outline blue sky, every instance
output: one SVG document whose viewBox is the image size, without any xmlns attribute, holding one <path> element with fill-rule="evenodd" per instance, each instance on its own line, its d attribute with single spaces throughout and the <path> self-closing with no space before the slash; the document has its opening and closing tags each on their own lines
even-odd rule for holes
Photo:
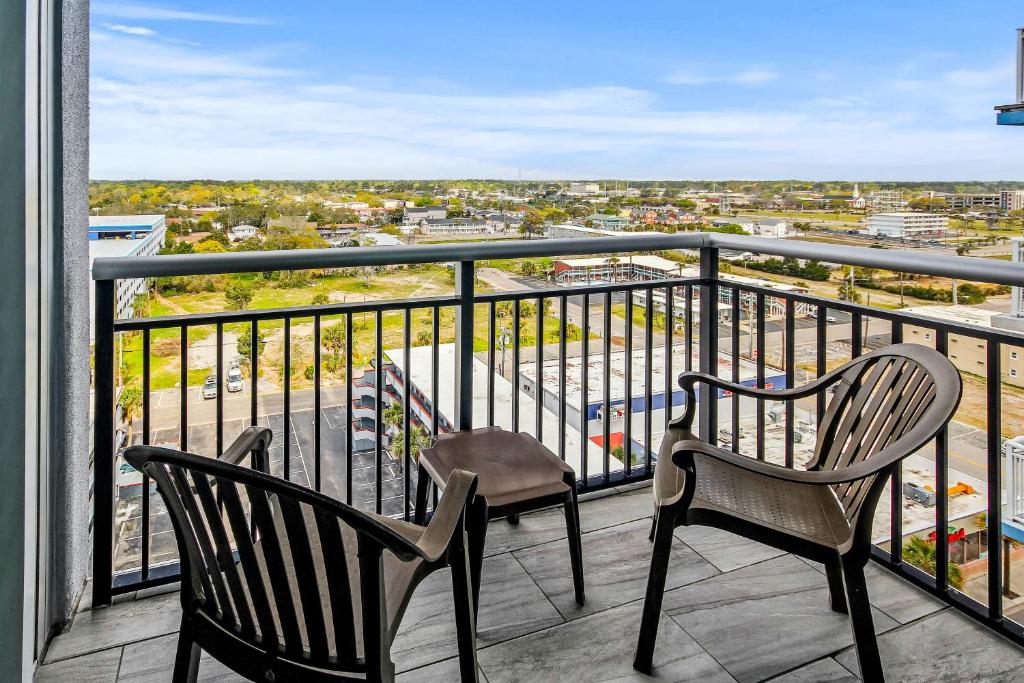
<svg viewBox="0 0 1024 683">
<path fill-rule="evenodd" d="M 993 106 L 1014 99 L 1014 28 L 1024 24 L 1024 6 L 1014 2 L 708 2 L 465 3 L 220 0 L 172 0 L 168 4 L 92 0 L 92 178 L 118 178 L 637 178 L 793 178 L 867 180 L 1024 179 L 1024 129 L 995 127 Z"/>
</svg>

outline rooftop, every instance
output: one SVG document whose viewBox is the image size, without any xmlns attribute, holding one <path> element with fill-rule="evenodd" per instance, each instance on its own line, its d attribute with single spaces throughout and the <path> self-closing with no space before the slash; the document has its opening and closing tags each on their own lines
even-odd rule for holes
<svg viewBox="0 0 1024 683">
<path fill-rule="evenodd" d="M 588 602 L 582 609 L 574 603 L 562 512 L 551 509 L 523 516 L 518 528 L 496 520 L 488 531 L 478 626 L 478 656 L 484 680 L 494 683 L 510 681 L 629 680 L 640 677 L 631 668 L 651 551 L 647 536 L 652 503 L 649 488 L 584 500 L 580 506 Z M 856 681 L 857 665 L 847 616 L 829 610 L 827 582 L 821 567 L 723 531 L 702 527 L 680 527 L 676 532 L 652 680 L 759 681 L 779 676 L 778 681 Z M 907 681 L 1014 680 L 1024 666 L 1024 652 L 969 618 L 870 562 L 866 571 L 883 666 L 890 680 Z M 171 676 L 181 607 L 175 585 L 127 595 L 108 608 L 91 611 L 86 605 L 76 616 L 70 631 L 53 639 L 36 681 L 100 680 L 163 681 Z M 414 594 L 391 652 L 400 683 L 458 679 L 450 578 L 445 569 L 429 577 Z M 199 667 L 200 680 L 236 681 L 240 678 L 204 653 Z"/>
<path fill-rule="evenodd" d="M 111 228 L 123 229 L 128 228 L 153 228 L 160 222 L 166 220 L 164 215 L 114 215 L 110 216 L 89 216 L 89 225 L 90 229 Z"/>
</svg>

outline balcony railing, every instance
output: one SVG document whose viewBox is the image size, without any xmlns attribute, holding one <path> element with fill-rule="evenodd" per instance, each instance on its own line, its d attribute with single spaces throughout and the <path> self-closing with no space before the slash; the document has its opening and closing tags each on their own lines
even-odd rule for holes
<svg viewBox="0 0 1024 683">
<path fill-rule="evenodd" d="M 495 424 L 532 433 L 576 469 L 581 493 L 651 478 L 663 432 L 684 399 L 674 380 L 681 371 L 695 369 L 762 387 L 791 387 L 871 348 L 901 341 L 930 344 L 956 361 L 968 345 L 977 368 L 961 365 L 968 392 L 956 421 L 936 439 L 930 453 L 919 452 L 893 476 L 888 505 L 880 505 L 875 525 L 875 559 L 893 571 L 1022 643 L 1024 606 L 1011 589 L 1009 577 L 1018 552 L 1002 503 L 1019 495 L 1020 485 L 1003 492 L 1004 353 L 1024 353 L 1024 334 L 934 319 L 732 280 L 718 272 L 722 250 L 781 255 L 958 279 L 1024 286 L 1024 271 L 1007 262 L 713 234 L 688 234 L 407 247 L 194 255 L 96 260 L 94 521 L 93 602 L 106 605 L 114 595 L 175 580 L 179 568 L 169 522 L 146 476 L 126 470 L 118 451 L 130 439 L 219 455 L 237 432 L 251 424 L 269 424 L 275 432 L 273 472 L 368 510 L 409 518 L 416 474 L 414 429 L 428 438 L 445 431 Z M 115 320 L 115 281 L 126 278 L 394 266 L 422 263 L 449 263 L 454 270 L 454 293 L 433 297 Z M 483 260 L 696 249 L 700 273 L 695 277 L 503 291 L 477 291 L 477 263 Z M 749 455 L 793 467 L 809 461 L 826 398 L 778 405 L 717 393 L 699 402 L 699 431 L 706 438 Z M 212 411 L 212 436 L 190 419 L 190 335 L 203 333 L 215 340 L 216 395 Z M 154 424 L 151 356 L 155 343 L 177 345 L 180 363 L 177 393 L 177 425 Z M 125 379 L 116 364 L 120 345 L 130 334 L 141 338 L 141 429 L 129 438 L 115 400 Z M 248 400 L 225 397 L 225 335 L 248 331 L 251 342 L 246 354 Z M 282 328 L 280 388 L 260 384 L 261 363 L 267 363 L 260 333 L 269 328 Z M 312 356 L 304 388 L 294 389 L 296 328 L 311 334 Z M 904 542 L 913 535 L 933 545 L 933 562 L 903 557 Z M 370 357 L 357 357 L 353 333 L 366 324 L 373 330 Z M 385 411 L 399 405 L 402 419 L 385 425 Z"/>
</svg>

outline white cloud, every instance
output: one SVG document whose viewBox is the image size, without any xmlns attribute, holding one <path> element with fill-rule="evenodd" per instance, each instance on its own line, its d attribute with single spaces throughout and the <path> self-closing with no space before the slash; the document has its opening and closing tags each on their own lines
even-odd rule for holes
<svg viewBox="0 0 1024 683">
<path fill-rule="evenodd" d="M 157 33 L 153 30 L 145 27 L 137 26 L 132 26 L 121 24 L 105 24 L 103 27 L 109 30 L 129 35 L 140 36 L 152 36 Z"/>
<path fill-rule="evenodd" d="M 758 85 L 777 80 L 781 76 L 771 68 L 763 67 L 753 67 L 731 74 L 717 74 L 713 75 L 685 69 L 679 70 L 672 73 L 663 80 L 667 83 L 677 85 L 702 85 L 716 83 L 727 83 L 745 85 Z"/>
<path fill-rule="evenodd" d="M 312 73 L 281 67 L 279 58 L 290 46 L 273 46 L 256 51 L 211 51 L 118 33 L 101 33 L 93 43 L 92 116 L 92 176 L 98 178 L 160 177 L 165 178 L 514 177 L 520 167 L 525 177 L 785 177 L 885 179 L 1018 177 L 1024 138 L 1007 136 L 993 125 L 990 108 L 970 98 L 967 104 L 958 100 L 965 90 L 946 87 L 946 99 L 929 99 L 922 108 L 920 93 L 901 94 L 891 85 L 880 84 L 869 100 L 846 83 L 848 92 L 788 100 L 761 95 L 752 106 L 740 108 L 670 104 L 650 90 L 620 85 L 484 93 L 444 84 L 428 88 L 416 85 L 415 75 L 403 81 L 367 78 L 325 80 Z M 748 75 L 742 85 L 767 77 Z"/>
<path fill-rule="evenodd" d="M 184 21 L 247 25 L 266 24 L 266 20 L 257 18 L 187 11 L 162 6 L 120 2 L 101 2 L 92 2 L 91 10 L 94 15 L 129 19 L 163 21 Z"/>
</svg>

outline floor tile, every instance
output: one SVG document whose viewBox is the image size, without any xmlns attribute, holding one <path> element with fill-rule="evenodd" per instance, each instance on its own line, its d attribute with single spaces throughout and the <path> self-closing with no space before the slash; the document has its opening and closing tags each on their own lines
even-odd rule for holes
<svg viewBox="0 0 1024 683">
<path fill-rule="evenodd" d="M 969 618 L 951 609 L 947 609 L 881 635 L 878 640 L 883 669 L 888 679 L 908 683 L 938 681 L 966 681 L 1007 682 L 1024 680 L 1024 650 L 989 631 Z M 836 656 L 836 660 L 852 671 L 859 672 L 854 650 L 850 648 Z"/>
<path fill-rule="evenodd" d="M 522 515 L 519 524 L 513 525 L 502 519 L 493 521 L 488 526 L 485 544 L 485 556 L 491 556 L 566 538 L 566 528 L 563 507 L 556 507 Z"/>
<path fill-rule="evenodd" d="M 647 519 L 649 525 L 653 510 L 653 498 L 650 489 L 643 489 L 632 493 L 616 494 L 585 502 L 580 505 L 580 513 L 581 529 L 586 532 L 608 527 L 639 519 Z"/>
<path fill-rule="evenodd" d="M 830 611 L 825 577 L 797 558 L 787 555 L 720 575 L 667 592 L 663 609 L 736 678 L 742 681 L 760 680 L 796 668 L 853 644 L 848 616 Z M 873 616 L 876 630 L 886 630 L 896 625 L 892 619 L 875 609 Z"/>
<path fill-rule="evenodd" d="M 632 663 L 642 608 L 639 602 L 627 605 L 586 617 L 483 650 L 479 654 L 480 663 L 491 683 L 552 683 L 564 681 L 596 682 L 607 681 L 730 681 L 734 680 L 697 643 L 669 618 L 663 616 L 652 678 L 633 670 Z"/>
<path fill-rule="evenodd" d="M 38 683 L 109 683 L 116 680 L 122 652 L 120 646 L 97 652 L 64 660 L 51 664 L 45 664 L 37 668 L 34 680 Z"/>
<path fill-rule="evenodd" d="M 181 615 L 180 598 L 176 592 L 144 600 L 129 601 L 107 607 L 82 612 L 76 615 L 68 632 L 55 638 L 49 647 L 46 657 L 48 663 L 74 656 L 178 631 Z"/>
<path fill-rule="evenodd" d="M 908 623 L 945 608 L 945 604 L 937 598 L 932 596 L 875 562 L 868 562 L 865 568 L 865 573 L 870 603 L 900 623 Z M 820 563 L 802 560 L 819 572 L 824 573 L 824 566 Z"/>
<path fill-rule="evenodd" d="M 178 634 L 170 634 L 125 646 L 118 683 L 170 683 L 172 676 Z M 212 657 L 206 652 L 202 652 L 197 678 L 200 683 L 234 683 L 247 680 Z"/>
<path fill-rule="evenodd" d="M 584 534 L 582 538 L 586 603 L 583 607 L 576 605 L 568 550 L 566 542 L 555 542 L 516 552 L 515 555 L 565 618 L 572 619 L 623 604 L 644 597 L 653 546 L 648 539 L 648 523 L 641 520 Z M 670 589 L 717 574 L 716 569 L 684 544 L 675 542 L 673 548 L 666 586 Z"/>
<path fill-rule="evenodd" d="M 562 617 L 526 571 L 512 555 L 506 554 L 485 559 L 483 567 L 478 625 L 478 645 L 483 646 L 545 628 L 563 621 Z M 457 645 L 450 574 L 446 569 L 429 576 L 415 591 L 392 649 L 392 657 L 399 672 L 457 656 Z"/>
<path fill-rule="evenodd" d="M 772 683 L 858 683 L 859 678 L 832 658 L 824 658 L 771 680 Z"/>
<path fill-rule="evenodd" d="M 396 683 L 450 683 L 460 680 L 459 662 L 457 658 L 453 658 L 400 674 L 396 677 Z M 488 683 L 488 680 L 482 670 L 479 670 L 479 683 Z"/>
<path fill-rule="evenodd" d="M 763 544 L 750 540 L 727 531 L 705 526 L 680 526 L 675 531 L 675 536 L 681 540 L 723 572 L 730 571 L 785 554 L 784 552 Z"/>
</svg>

